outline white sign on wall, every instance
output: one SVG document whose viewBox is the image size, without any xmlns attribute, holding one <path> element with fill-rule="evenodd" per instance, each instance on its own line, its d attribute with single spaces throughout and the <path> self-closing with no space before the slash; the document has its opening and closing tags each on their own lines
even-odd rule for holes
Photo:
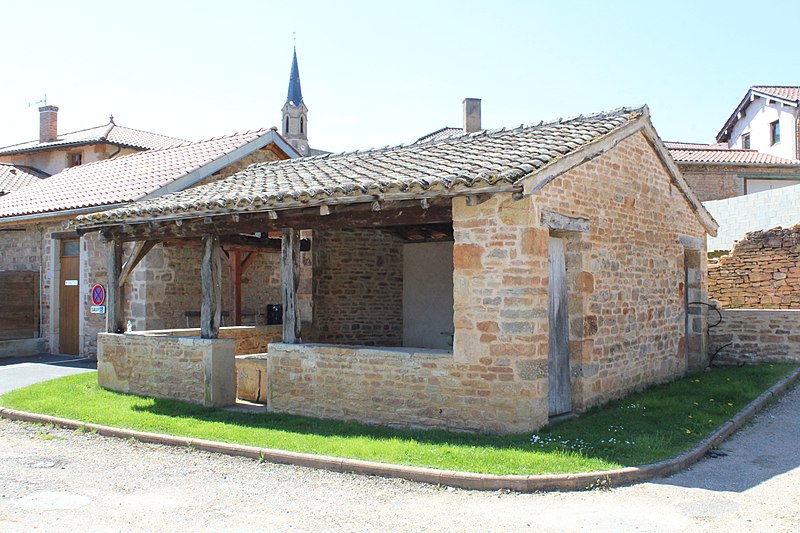
<svg viewBox="0 0 800 533">
<path fill-rule="evenodd" d="M 64 281 L 64 285 L 67 286 L 78 286 L 78 280 L 74 279 L 67 279 Z"/>
<path fill-rule="evenodd" d="M 91 306 L 90 310 L 92 314 L 104 314 L 106 311 L 106 306 L 102 305 L 98 306 L 92 305 L 94 306 Z"/>
</svg>

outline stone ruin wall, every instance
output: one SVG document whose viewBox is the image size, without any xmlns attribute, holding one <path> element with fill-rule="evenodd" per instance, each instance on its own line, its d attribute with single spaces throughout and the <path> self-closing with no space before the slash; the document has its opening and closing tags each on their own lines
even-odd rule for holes
<svg viewBox="0 0 800 533">
<path fill-rule="evenodd" d="M 800 309 L 800 224 L 784 229 L 779 227 L 768 230 L 748 233 L 741 241 L 737 242 L 732 251 L 727 255 L 711 261 L 709 265 L 709 296 L 726 309 Z"/>
</svg>

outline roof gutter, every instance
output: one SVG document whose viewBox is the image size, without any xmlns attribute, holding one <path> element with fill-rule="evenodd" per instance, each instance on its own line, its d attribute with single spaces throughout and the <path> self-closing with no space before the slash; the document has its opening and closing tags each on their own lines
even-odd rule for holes
<svg viewBox="0 0 800 533">
<path fill-rule="evenodd" d="M 717 162 L 687 161 L 676 160 L 675 161 L 678 165 L 717 166 L 735 166 L 758 167 L 764 167 L 766 166 L 790 169 L 800 169 L 800 163 L 787 164 L 773 163 L 758 163 L 750 162 L 746 163 L 732 162 Z"/>
</svg>

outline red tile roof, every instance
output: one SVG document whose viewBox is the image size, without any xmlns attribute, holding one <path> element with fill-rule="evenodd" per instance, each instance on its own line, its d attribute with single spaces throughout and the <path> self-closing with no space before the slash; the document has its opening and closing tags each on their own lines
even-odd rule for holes
<svg viewBox="0 0 800 533">
<path fill-rule="evenodd" d="M 188 142 L 184 140 L 116 125 L 112 122 L 106 125 L 59 135 L 57 140 L 50 142 L 40 142 L 36 140 L 0 148 L 0 155 L 6 155 L 43 150 L 54 148 L 69 147 L 89 144 L 106 143 L 143 150 L 162 148 Z"/>
<path fill-rule="evenodd" d="M 794 101 L 800 101 L 800 86 L 753 86 L 752 90 L 774 96 L 782 99 Z"/>
<path fill-rule="evenodd" d="M 47 177 L 47 174 L 28 166 L 0 163 L 0 195 L 4 195 L 23 188 L 38 182 L 42 179 Z"/>
<path fill-rule="evenodd" d="M 774 165 L 800 165 L 800 160 L 788 159 L 754 150 L 730 149 L 723 145 L 718 144 L 710 145 L 695 143 L 666 142 L 665 144 L 674 160 L 679 163 L 757 164 Z"/>
<path fill-rule="evenodd" d="M 149 150 L 116 158 L 95 162 L 66 169 L 48 178 L 16 192 L 0 198 L 0 217 L 8 217 L 121 204 L 177 190 L 190 186 L 198 180 L 272 142 L 278 143 L 288 154 L 289 146 L 274 130 L 262 130 L 173 146 L 168 148 Z M 176 181 L 183 178 L 180 186 L 176 186 Z"/>
</svg>

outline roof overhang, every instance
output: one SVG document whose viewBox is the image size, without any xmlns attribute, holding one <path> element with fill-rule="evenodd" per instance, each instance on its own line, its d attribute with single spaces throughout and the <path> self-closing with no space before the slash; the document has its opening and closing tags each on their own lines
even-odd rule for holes
<svg viewBox="0 0 800 533">
<path fill-rule="evenodd" d="M 716 142 L 727 142 L 730 138 L 730 133 L 734 123 L 740 119 L 741 115 L 750 104 L 753 101 L 757 98 L 762 98 L 782 103 L 782 104 L 794 107 L 800 107 L 800 102 L 793 100 L 773 95 L 756 89 L 751 87 L 732 113 L 716 136 Z"/>
</svg>

